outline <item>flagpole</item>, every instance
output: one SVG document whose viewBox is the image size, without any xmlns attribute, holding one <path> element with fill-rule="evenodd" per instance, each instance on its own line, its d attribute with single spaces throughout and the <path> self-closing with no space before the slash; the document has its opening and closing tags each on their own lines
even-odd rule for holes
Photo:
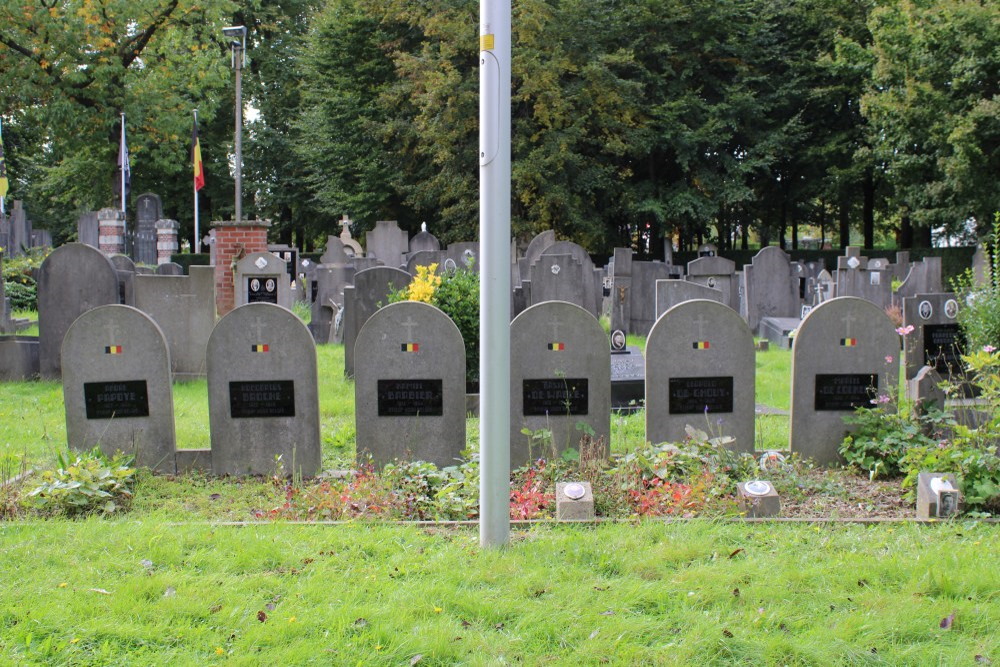
<svg viewBox="0 0 1000 667">
<path fill-rule="evenodd" d="M 126 162 L 125 125 L 125 113 L 121 112 L 121 131 L 119 152 L 121 197 L 121 210 L 123 214 L 123 237 L 127 229 L 126 198 Z"/>
<path fill-rule="evenodd" d="M 5 208 L 5 195 L 0 197 L 0 221 L 5 221 L 6 217 Z M 2 142 L 2 120 L 0 120 L 0 155 L 4 154 L 3 153 Z"/>
<path fill-rule="evenodd" d="M 193 247 L 195 253 L 200 253 L 201 251 L 200 229 L 199 220 L 199 197 L 197 183 L 193 178 L 192 183 L 194 195 L 194 243 Z M 197 125 L 197 110 L 196 107 L 193 111 L 195 127 Z"/>
</svg>

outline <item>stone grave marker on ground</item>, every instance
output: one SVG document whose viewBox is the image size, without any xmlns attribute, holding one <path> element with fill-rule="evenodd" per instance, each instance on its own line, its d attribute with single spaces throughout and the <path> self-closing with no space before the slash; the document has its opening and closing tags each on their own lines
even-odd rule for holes
<svg viewBox="0 0 1000 667">
<path fill-rule="evenodd" d="M 788 255 L 775 245 L 761 249 L 753 258 L 751 264 L 744 266 L 742 314 L 753 332 L 758 332 L 760 320 L 765 317 L 797 317 L 800 313 L 800 306 L 798 283 L 798 276 L 793 273 Z"/>
<path fill-rule="evenodd" d="M 355 405 L 358 462 L 363 463 L 370 457 L 378 468 L 393 461 L 427 461 L 443 467 L 456 464 L 465 445 L 466 427 L 466 387 L 465 348 L 460 331 L 447 315 L 435 307 L 421 302 L 405 301 L 385 306 L 373 314 L 361 329 L 356 346 L 365 352 L 355 358 Z"/>
<path fill-rule="evenodd" d="M 964 374 L 964 365 L 961 358 L 966 346 L 965 338 L 957 319 L 961 306 L 955 293 L 936 293 L 932 294 L 920 294 L 902 299 L 904 328 L 912 326 L 913 330 L 904 336 L 906 365 L 905 370 L 907 380 L 914 378 L 923 366 L 933 366 L 942 378 L 958 378 Z"/>
<path fill-rule="evenodd" d="M 718 256 L 702 256 L 692 261 L 687 264 L 687 280 L 722 292 L 722 302 L 735 310 L 739 308 L 738 297 L 738 285 L 736 279 L 736 266 L 734 261 Z"/>
<path fill-rule="evenodd" d="M 686 280 L 676 279 L 656 280 L 656 295 L 655 299 L 657 320 L 671 308 L 681 303 L 694 299 L 705 299 L 723 303 L 723 294 L 720 290 Z"/>
<path fill-rule="evenodd" d="M 392 268 L 398 268 L 405 263 L 404 256 L 409 251 L 409 243 L 407 231 L 399 229 L 397 221 L 377 221 L 374 229 L 366 233 L 365 246 L 367 256 L 373 256 L 385 266 Z"/>
<path fill-rule="evenodd" d="M 290 310 L 268 303 L 251 303 L 234 309 L 220 320 L 209 339 L 207 355 L 212 468 L 215 475 L 271 475 L 276 474 L 312 476 L 319 471 L 321 463 L 316 351 L 312 338 L 304 324 Z"/>
<path fill-rule="evenodd" d="M 593 431 L 595 440 L 603 438 L 602 454 L 606 457 L 609 451 L 610 423 L 610 350 L 607 336 L 595 317 L 575 304 L 551 301 L 530 306 L 511 322 L 511 424 L 511 466 L 515 468 L 528 463 L 532 458 L 557 456 L 568 448 L 580 449 L 580 441 L 585 432 L 576 426 L 585 425 Z M 531 437 L 523 433 L 522 428 L 534 433 L 544 430 L 551 430 L 551 442 L 531 443 Z"/>
<path fill-rule="evenodd" d="M 236 266 L 236 306 L 251 303 L 270 303 L 291 309 L 292 299 L 290 288 L 290 279 L 286 262 L 272 252 L 256 252 L 248 255 L 239 260 Z"/>
<path fill-rule="evenodd" d="M 156 265 L 158 261 L 156 243 L 156 223 L 163 218 L 162 201 L 160 197 L 153 193 L 143 193 L 136 198 L 136 219 L 135 228 L 131 230 L 134 235 L 134 250 L 132 255 L 136 263 Z"/>
<path fill-rule="evenodd" d="M 427 231 L 426 222 L 422 226 L 421 231 L 416 234 L 409 241 L 408 250 L 410 254 L 421 251 L 439 251 L 441 248 L 439 240 L 434 235 Z"/>
<path fill-rule="evenodd" d="M 895 390 L 899 375 L 900 339 L 892 322 L 881 308 L 866 300 L 855 297 L 839 297 L 816 306 L 800 324 L 793 343 L 790 432 L 791 450 L 822 465 L 844 462 L 837 450 L 845 435 L 855 428 L 843 422 L 843 417 L 852 414 L 856 407 L 868 407 Z M 882 406 L 889 410 L 893 404 L 885 401 Z"/>
<path fill-rule="evenodd" d="M 353 286 L 344 287 L 343 321 L 344 331 L 343 337 L 345 349 L 345 375 L 353 378 L 356 354 L 364 352 L 360 349 L 356 350 L 356 343 L 358 334 L 365 323 L 378 309 L 380 304 L 385 306 L 391 289 L 400 290 L 408 286 L 411 280 L 411 275 L 397 268 L 385 267 L 375 267 L 356 272 Z"/>
<path fill-rule="evenodd" d="M 686 426 L 690 425 L 712 435 L 727 435 L 736 439 L 728 446 L 731 450 L 752 453 L 754 449 L 755 381 L 755 357 L 753 335 L 737 312 L 722 303 L 706 300 L 691 300 L 673 307 L 659 318 L 650 333 L 646 349 L 646 440 L 653 443 L 682 442 L 686 437 Z"/>
<path fill-rule="evenodd" d="M 162 473 L 175 474 L 175 437 L 169 353 L 162 333 L 154 321 L 136 308 L 115 304 L 94 308 L 80 315 L 66 333 L 62 347 L 62 375 L 68 445 L 78 451 L 85 451 L 99 445 L 102 452 L 110 456 L 120 451 L 135 456 L 136 464 Z"/>
<path fill-rule="evenodd" d="M 97 306 L 119 303 L 119 289 L 116 271 L 110 260 L 96 248 L 78 243 L 70 243 L 59 247 L 46 258 L 39 269 L 38 289 L 39 343 L 39 360 L 41 377 L 48 379 L 59 378 L 61 371 L 61 348 L 64 336 L 69 327 L 79 315 Z"/>
<path fill-rule="evenodd" d="M 174 379 L 180 381 L 192 380 L 206 375 L 206 345 L 215 325 L 216 308 L 214 286 L 214 269 L 209 266 L 190 266 L 190 276 L 136 276 L 134 284 L 136 307 L 151 317 L 158 324 L 168 344 Z"/>
</svg>

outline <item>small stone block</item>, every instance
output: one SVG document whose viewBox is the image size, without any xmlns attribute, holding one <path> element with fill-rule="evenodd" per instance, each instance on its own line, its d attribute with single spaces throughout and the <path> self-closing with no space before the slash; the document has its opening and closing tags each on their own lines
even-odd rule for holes
<svg viewBox="0 0 1000 667">
<path fill-rule="evenodd" d="M 210 473 L 212 469 L 212 458 L 211 449 L 190 449 L 186 450 L 177 450 L 175 454 L 176 467 L 178 474 L 185 474 L 193 472 L 201 472 Z"/>
<path fill-rule="evenodd" d="M 927 472 L 918 475 L 917 503 L 916 511 L 918 519 L 943 519 L 955 516 L 960 512 L 961 496 L 955 475 L 951 473 L 933 473 Z"/>
<path fill-rule="evenodd" d="M 591 484 L 587 482 L 560 482 L 556 484 L 557 521 L 590 521 L 595 519 L 594 501 Z"/>
<path fill-rule="evenodd" d="M 780 498 L 771 482 L 759 480 L 747 482 L 741 482 L 737 484 L 738 491 L 737 496 L 738 503 L 747 518 L 764 518 L 780 516 Z"/>
<path fill-rule="evenodd" d="M 769 340 L 758 340 L 755 346 L 757 351 L 764 352 L 769 351 Z"/>
</svg>

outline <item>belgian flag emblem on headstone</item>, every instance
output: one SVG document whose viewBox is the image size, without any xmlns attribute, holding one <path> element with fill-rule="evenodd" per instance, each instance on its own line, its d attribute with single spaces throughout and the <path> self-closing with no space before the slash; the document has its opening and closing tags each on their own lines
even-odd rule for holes
<svg viewBox="0 0 1000 667">
<path fill-rule="evenodd" d="M 120 345 L 109 345 L 104 348 L 105 354 L 118 355 L 123 354 L 123 347 Z"/>
<path fill-rule="evenodd" d="M 710 341 L 696 341 L 692 343 L 692 348 L 698 350 L 705 350 L 710 349 Z"/>
<path fill-rule="evenodd" d="M 401 343 L 401 352 L 419 352 L 419 343 Z"/>
<path fill-rule="evenodd" d="M 858 342 L 856 338 L 842 338 L 840 341 L 841 346 L 848 347 L 852 347 L 857 346 Z"/>
<path fill-rule="evenodd" d="M 551 351 L 565 351 L 565 344 L 560 342 L 552 342 L 547 345 L 547 349 Z"/>
<path fill-rule="evenodd" d="M 255 353 L 265 353 L 269 352 L 269 344 L 255 344 L 251 346 L 251 351 Z"/>
</svg>

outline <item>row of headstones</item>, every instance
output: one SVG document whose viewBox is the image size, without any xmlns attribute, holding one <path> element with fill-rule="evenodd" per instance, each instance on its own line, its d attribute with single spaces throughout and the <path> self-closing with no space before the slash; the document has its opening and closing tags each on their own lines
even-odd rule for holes
<svg viewBox="0 0 1000 667">
<path fill-rule="evenodd" d="M 6 252 L 9 257 L 17 257 L 23 255 L 28 249 L 52 246 L 52 237 L 49 231 L 42 229 L 34 229 L 21 200 L 14 200 L 9 214 L 0 216 L 0 247 Z"/>
<path fill-rule="evenodd" d="M 465 446 L 464 356 L 460 334 L 447 316 L 427 304 L 404 302 L 384 307 L 371 317 L 359 335 L 356 368 L 356 414 L 358 450 L 382 464 L 397 458 L 428 460 L 445 466 L 453 462 Z M 683 441 L 689 424 L 733 439 L 733 450 L 754 452 L 755 384 L 754 340 L 748 326 L 732 308 L 713 301 L 693 300 L 676 305 L 661 316 L 650 331 L 646 351 L 646 441 Z M 511 322 L 511 462 L 515 465 L 577 445 L 584 431 L 601 440 L 606 456 L 610 431 L 610 352 L 606 335 L 595 317 L 573 304 L 556 301 L 531 306 Z M 898 378 L 900 337 L 886 313 L 864 300 L 848 296 L 821 304 L 806 317 L 795 340 L 792 375 L 791 449 L 822 464 L 840 462 L 838 447 L 849 427 L 842 420 L 858 406 L 869 406 L 893 390 Z M 543 446 L 537 437 L 543 431 L 548 434 Z"/>
</svg>

